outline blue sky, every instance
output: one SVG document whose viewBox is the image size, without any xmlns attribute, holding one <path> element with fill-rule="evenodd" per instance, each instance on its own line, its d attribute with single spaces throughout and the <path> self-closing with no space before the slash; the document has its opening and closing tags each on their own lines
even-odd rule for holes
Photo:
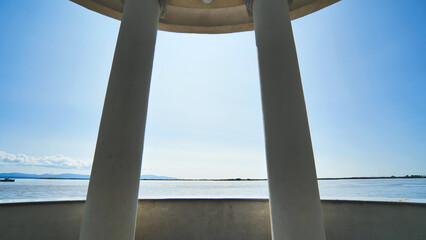
<svg viewBox="0 0 426 240">
<path fill-rule="evenodd" d="M 413 0 L 408 4 L 386 0 L 344 0 L 332 6 L 292 22 L 296 43 L 309 118 L 318 176 L 327 177 L 426 174 L 426 22 L 426 1 Z M 47 0 L 39 1 L 0 1 L 0 172 L 51 173 L 89 173 L 95 146 L 104 97 L 119 27 L 119 21 L 97 14 L 68 1 Z M 187 178 L 226 178 L 236 177 L 265 178 L 266 174 L 259 82 L 254 32 L 215 35 L 181 34 L 158 31 L 151 87 L 142 173 Z"/>
</svg>

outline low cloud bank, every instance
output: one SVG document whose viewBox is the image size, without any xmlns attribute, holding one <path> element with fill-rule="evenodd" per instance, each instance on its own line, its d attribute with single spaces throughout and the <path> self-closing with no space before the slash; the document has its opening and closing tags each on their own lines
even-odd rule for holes
<svg viewBox="0 0 426 240">
<path fill-rule="evenodd" d="M 28 156 L 24 154 L 16 154 L 8 153 L 0 150 L 0 165 L 10 165 L 29 166 L 44 167 L 51 168 L 74 169 L 85 169 L 90 167 L 90 163 L 80 160 L 70 158 L 62 155 L 48 156 L 36 157 Z"/>
</svg>

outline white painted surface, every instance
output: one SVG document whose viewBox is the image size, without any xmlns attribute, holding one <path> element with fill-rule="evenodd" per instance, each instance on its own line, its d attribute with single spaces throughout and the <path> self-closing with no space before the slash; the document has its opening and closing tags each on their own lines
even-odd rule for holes
<svg viewBox="0 0 426 240">
<path fill-rule="evenodd" d="M 90 182 L 81 231 L 80 240 L 108 239 L 115 240 L 123 239 L 128 240 L 134 239 L 137 206 L 142 153 L 152 66 L 160 8 L 157 0 L 127 0 L 125 6 L 104 105 Z"/>
<path fill-rule="evenodd" d="M 325 236 L 315 166 L 309 129 L 303 92 L 296 51 L 294 42 L 287 1 L 279 0 L 266 0 L 258 1 L 254 0 L 253 5 L 253 12 L 258 53 L 262 100 L 264 123 L 267 166 L 273 239 L 280 240 L 288 239 L 295 240 L 325 240 Z"/>
</svg>

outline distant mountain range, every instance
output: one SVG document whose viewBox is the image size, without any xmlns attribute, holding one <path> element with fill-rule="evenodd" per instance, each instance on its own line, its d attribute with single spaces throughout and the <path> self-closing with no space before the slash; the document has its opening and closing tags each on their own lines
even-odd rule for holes
<svg viewBox="0 0 426 240">
<path fill-rule="evenodd" d="M 71 174 L 67 173 L 63 174 L 35 174 L 15 173 L 0 173 L 0 178 L 20 178 L 51 179 L 89 179 L 91 175 Z M 169 177 L 165 176 L 149 175 L 143 175 L 142 174 L 141 179 L 147 180 L 151 180 L 156 179 L 154 180 L 162 179 L 173 180 L 178 178 Z"/>
</svg>

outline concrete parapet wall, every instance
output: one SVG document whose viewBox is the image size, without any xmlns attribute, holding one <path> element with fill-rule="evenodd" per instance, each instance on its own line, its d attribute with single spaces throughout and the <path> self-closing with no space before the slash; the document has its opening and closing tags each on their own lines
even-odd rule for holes
<svg viewBox="0 0 426 240">
<path fill-rule="evenodd" d="M 136 239 L 152 240 L 229 239 L 260 240 L 271 240 L 268 200 L 256 199 L 163 199 L 161 200 L 140 200 L 138 208 L 138 218 L 136 230 Z M 357 240 L 361 239 L 388 240 L 397 239 L 411 240 L 426 239 L 426 204 L 382 202 L 348 201 L 322 201 L 327 240 Z M 15 203 L 0 204 L 0 239 L 16 240 L 37 239 L 43 240 L 78 239 L 79 232 L 84 206 L 84 201 L 64 201 L 59 202 Z"/>
</svg>

